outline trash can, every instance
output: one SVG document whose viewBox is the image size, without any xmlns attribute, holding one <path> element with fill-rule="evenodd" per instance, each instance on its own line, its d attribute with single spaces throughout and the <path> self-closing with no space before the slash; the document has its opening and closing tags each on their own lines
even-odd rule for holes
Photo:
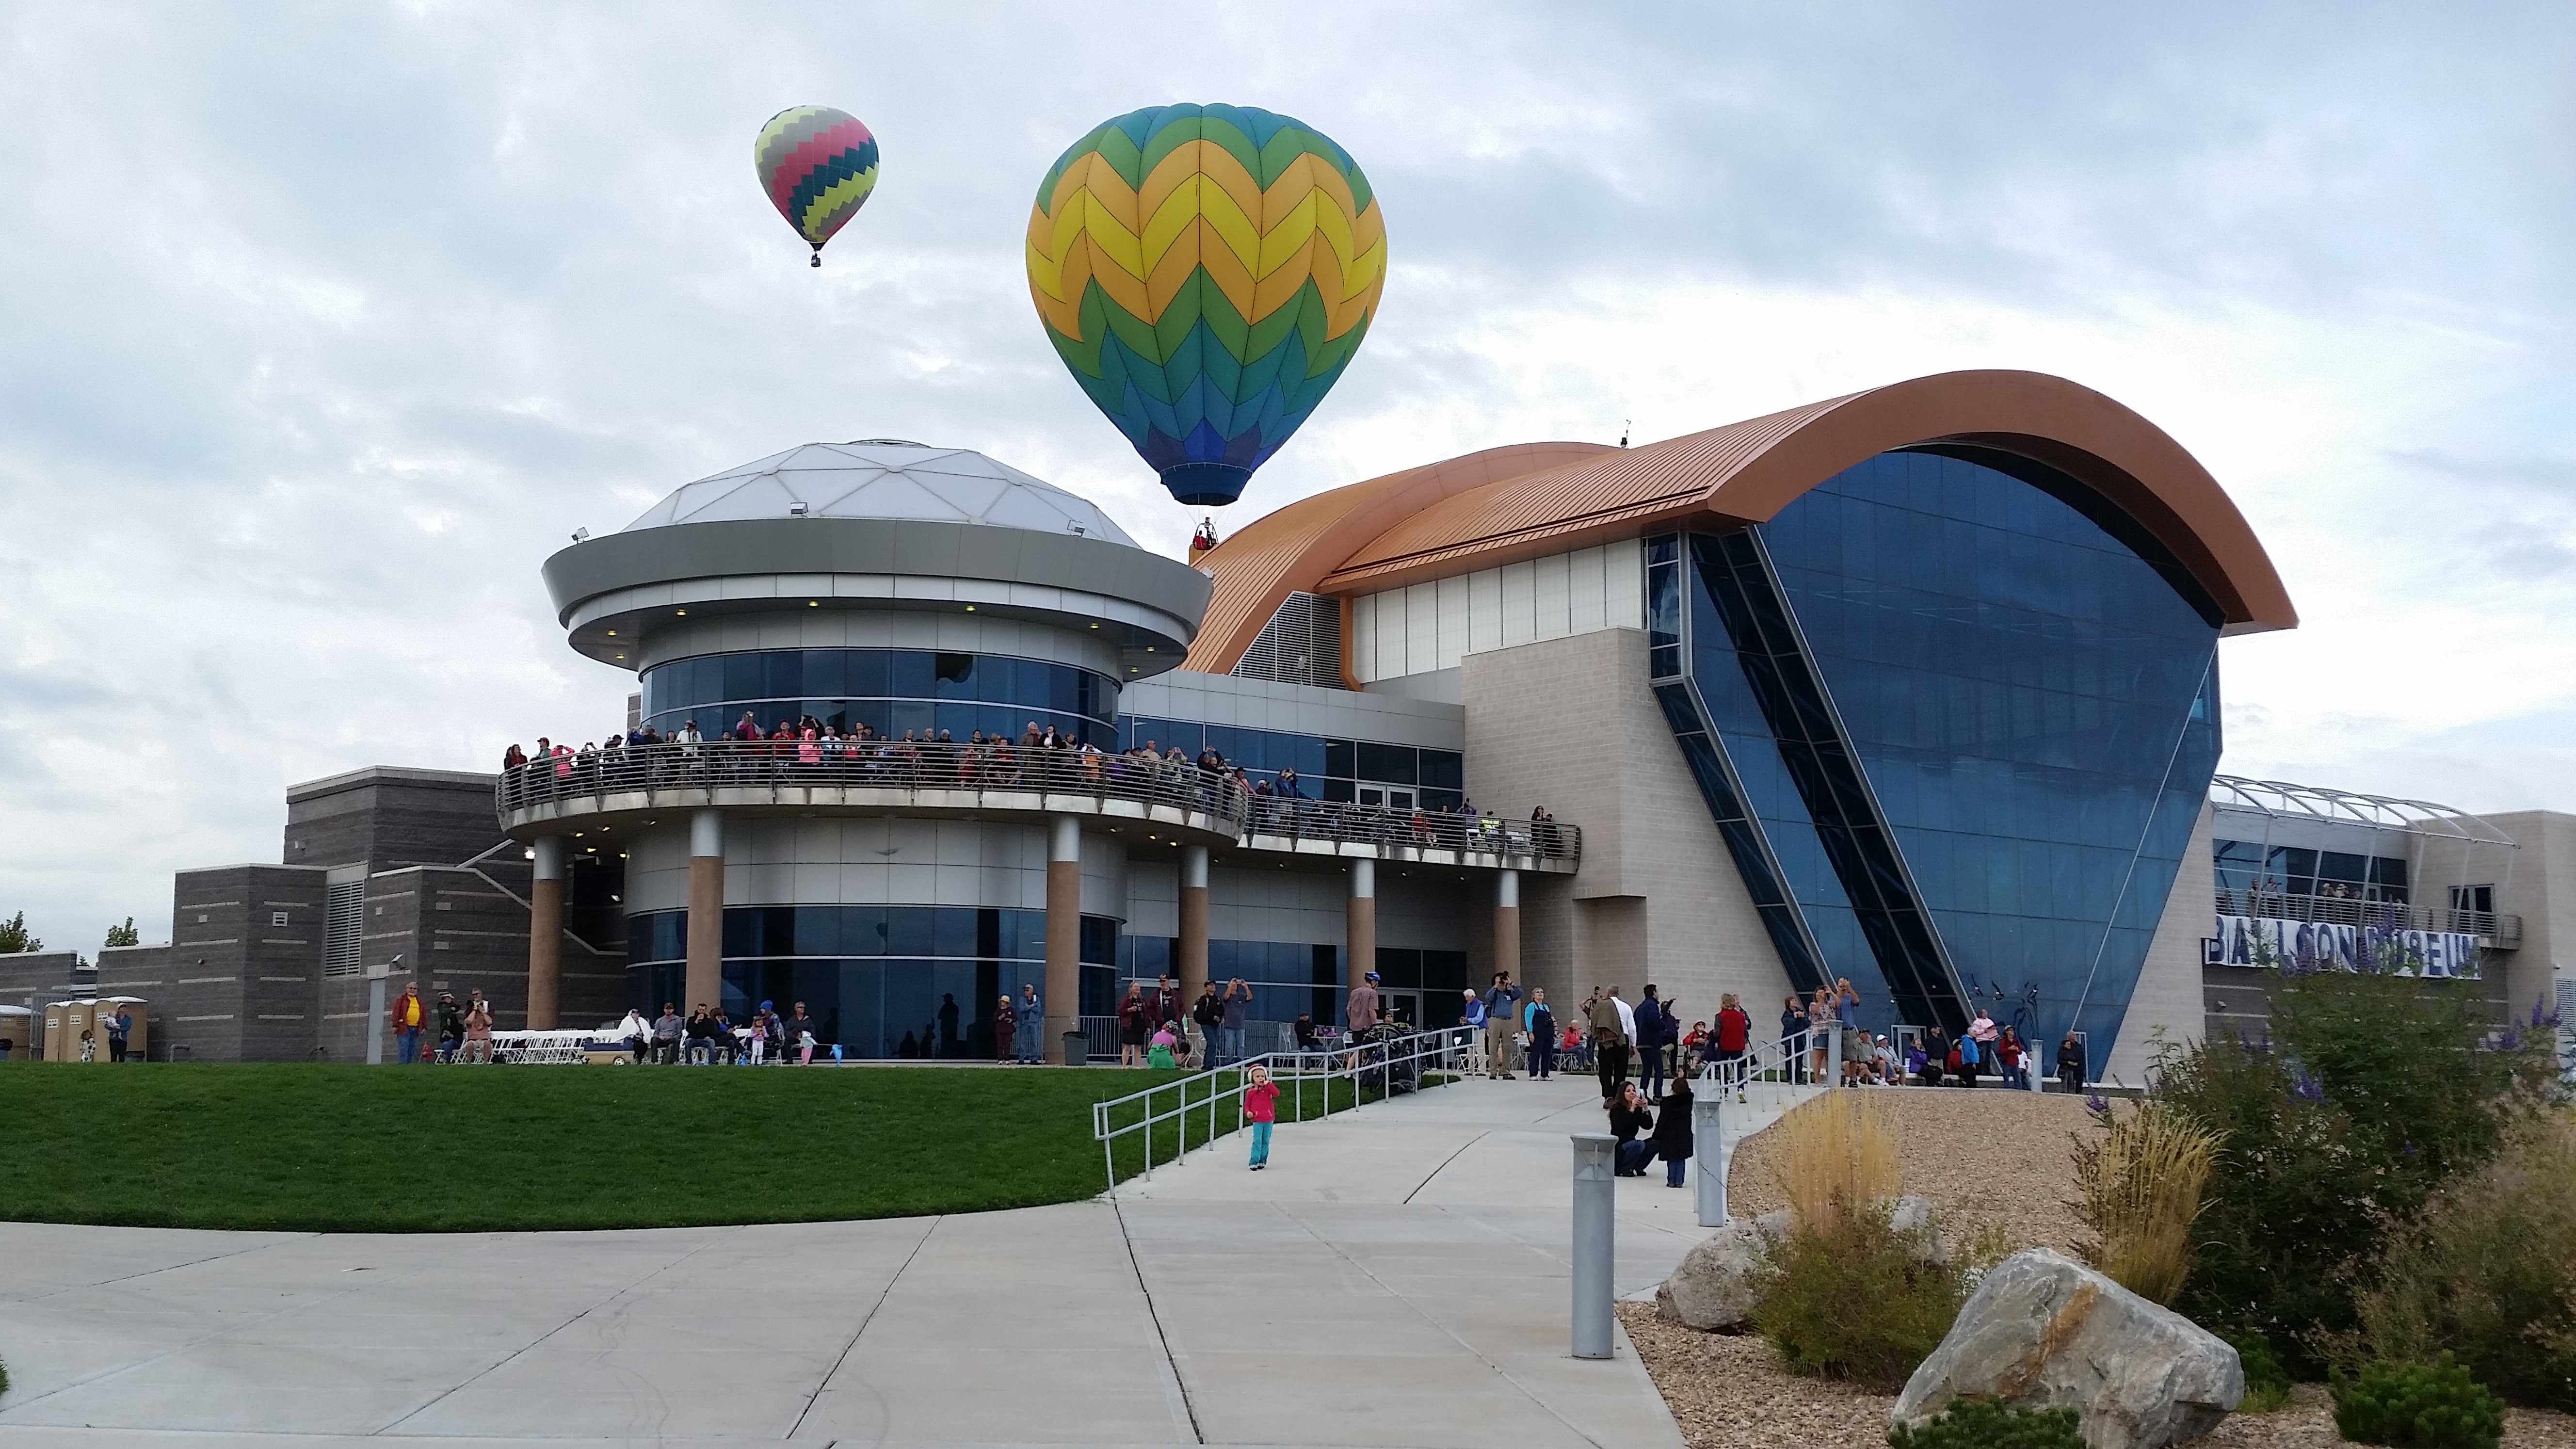
<svg viewBox="0 0 2576 1449">
<path fill-rule="evenodd" d="M 1088 1040 L 1086 1032 L 1077 1030 L 1063 1033 L 1061 1040 L 1063 1064 L 1069 1066 L 1087 1066 L 1088 1054 Z"/>
</svg>

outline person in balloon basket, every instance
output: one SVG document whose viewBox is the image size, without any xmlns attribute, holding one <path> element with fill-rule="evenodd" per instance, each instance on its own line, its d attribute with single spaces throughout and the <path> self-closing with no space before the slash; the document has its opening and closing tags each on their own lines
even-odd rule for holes
<svg viewBox="0 0 2576 1449">
<path fill-rule="evenodd" d="M 1242 1112 L 1250 1127 L 1249 1169 L 1253 1171 L 1265 1170 L 1269 1158 L 1272 1132 L 1276 1121 L 1276 1103 L 1280 1093 L 1266 1066 L 1256 1063 L 1249 1069 L 1242 1095 Z"/>
</svg>

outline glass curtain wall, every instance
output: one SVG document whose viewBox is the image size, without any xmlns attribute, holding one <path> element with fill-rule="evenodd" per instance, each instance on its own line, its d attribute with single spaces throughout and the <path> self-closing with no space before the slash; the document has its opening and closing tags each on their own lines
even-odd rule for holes
<svg viewBox="0 0 2576 1449">
<path fill-rule="evenodd" d="M 1708 767 L 1738 798 L 1711 797 L 1723 827 L 1732 811 L 1755 897 L 1786 895 L 1827 973 L 1850 976 L 1871 1001 L 1870 1020 L 1952 1025 L 1979 1006 L 2038 1040 L 2078 1027 L 2098 1042 L 2114 1039 L 2218 759 L 2217 610 L 2154 542 L 2078 484 L 2021 460 L 1944 451 L 1881 454 L 1810 490 L 1761 527 L 1679 541 L 1649 559 L 1649 622 L 1660 695 L 1687 674 L 1698 712 L 1665 703 L 1688 752 L 1690 725 L 1722 748 Z"/>
<path fill-rule="evenodd" d="M 1198 723 L 1130 715 L 1120 720 L 1122 741 L 1128 748 L 1150 743 L 1164 751 L 1176 745 L 1192 758 L 1212 747 L 1229 765 L 1242 767 L 1256 780 L 1275 777 L 1283 769 L 1293 768 L 1299 777 L 1298 792 L 1304 798 L 1445 810 L 1463 802 L 1463 755 L 1460 751 L 1311 736 L 1247 727 Z M 1402 800 L 1390 798 L 1388 791 L 1403 792 Z"/>
<path fill-rule="evenodd" d="M 1068 732 L 1105 750 L 1115 748 L 1118 687 L 1109 677 L 1073 666 L 997 655 L 890 649 L 803 649 L 698 656 L 653 666 L 642 674 L 643 715 L 665 735 L 692 718 L 710 740 L 748 714 L 765 729 L 808 716 L 846 732 L 863 722 L 880 735 L 945 731 L 961 742 L 978 730 L 1018 738 L 1030 722 Z"/>
<path fill-rule="evenodd" d="M 785 1015 L 803 1000 L 821 1043 L 841 1045 L 845 1057 L 871 1060 L 909 1056 L 990 1059 L 994 1051 L 994 1006 L 1004 993 L 1016 999 L 1024 982 L 1045 991 L 1045 912 L 986 908 L 886 906 L 728 907 L 725 912 L 722 1009 L 736 1026 L 747 1022 L 763 1000 Z M 629 1002 L 650 1017 L 665 1002 L 676 1002 L 684 1015 L 694 1004 L 680 999 L 685 977 L 685 910 L 642 913 L 630 919 Z M 1092 977 L 1115 970 L 1120 926 L 1115 918 L 1084 916 L 1079 947 L 1088 997 Z"/>
</svg>

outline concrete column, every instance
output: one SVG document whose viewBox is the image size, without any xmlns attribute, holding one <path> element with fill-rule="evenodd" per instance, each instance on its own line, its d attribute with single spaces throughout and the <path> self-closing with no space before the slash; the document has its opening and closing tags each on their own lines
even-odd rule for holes
<svg viewBox="0 0 2576 1449">
<path fill-rule="evenodd" d="M 684 999 L 677 1005 L 683 1015 L 700 1003 L 713 1007 L 721 1005 L 724 892 L 723 817 L 717 809 L 700 809 L 691 815 Z"/>
<path fill-rule="evenodd" d="M 1081 831 L 1079 818 L 1068 815 L 1049 816 L 1045 946 L 1045 1050 L 1048 1061 L 1063 1064 L 1063 1035 L 1080 1030 L 1080 975 Z"/>
<path fill-rule="evenodd" d="M 1346 908 L 1347 985 L 1356 987 L 1374 967 L 1377 936 L 1375 906 L 1375 858 L 1359 857 L 1349 861 L 1349 897 Z"/>
<path fill-rule="evenodd" d="M 566 888 L 565 842 L 561 836 L 543 836 L 533 842 L 534 866 L 531 897 L 526 1027 L 531 1030 L 550 1030 L 556 1027 L 559 1008 L 561 949 Z"/>
<path fill-rule="evenodd" d="M 1496 875 L 1493 923 L 1493 971 L 1510 975 L 1514 983 L 1526 992 L 1527 984 L 1521 980 L 1521 939 L 1518 870 L 1504 869 Z"/>
<path fill-rule="evenodd" d="M 1178 920 L 1179 930 L 1178 990 L 1183 1003 L 1195 1003 L 1208 981 L 1209 850 L 1203 845 L 1184 845 L 1181 858 Z"/>
</svg>

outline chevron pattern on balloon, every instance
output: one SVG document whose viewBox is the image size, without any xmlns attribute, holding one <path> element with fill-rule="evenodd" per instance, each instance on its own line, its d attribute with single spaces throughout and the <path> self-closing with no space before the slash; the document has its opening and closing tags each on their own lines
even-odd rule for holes
<svg viewBox="0 0 2576 1449">
<path fill-rule="evenodd" d="M 817 252 L 867 201 L 879 178 L 879 146 L 868 128 L 854 117 L 831 107 L 799 106 L 782 111 L 765 124 L 755 142 L 755 171 L 776 209 Z"/>
<path fill-rule="evenodd" d="M 1025 253 L 1032 297 L 1053 344 L 1088 395 L 1187 504 L 1233 502 L 1250 473 L 1284 444 L 1341 376 L 1378 308 L 1387 257 L 1383 214 L 1365 176 L 1346 151 L 1310 126 L 1256 108 L 1180 105 L 1140 110 L 1105 123 L 1068 150 L 1042 181 L 1030 217 Z"/>
</svg>

